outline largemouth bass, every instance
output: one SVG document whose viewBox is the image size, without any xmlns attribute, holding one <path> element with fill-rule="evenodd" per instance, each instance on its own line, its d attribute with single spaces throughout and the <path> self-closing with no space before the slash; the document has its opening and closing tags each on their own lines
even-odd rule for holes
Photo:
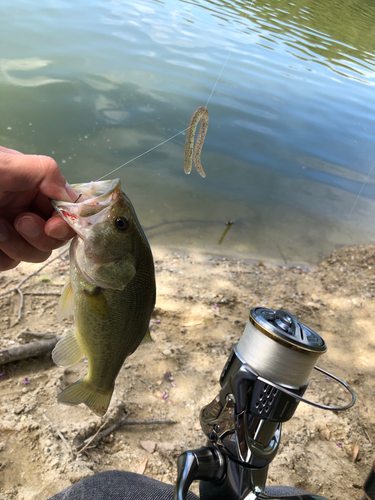
<svg viewBox="0 0 375 500">
<path fill-rule="evenodd" d="M 120 180 L 104 181 L 73 185 L 73 189 L 80 195 L 78 202 L 72 203 L 52 200 L 53 206 L 77 233 L 70 246 L 70 278 L 64 288 L 58 307 L 58 318 L 62 319 L 73 312 L 75 329 L 57 343 L 52 355 L 54 363 L 67 367 L 77 363 L 85 354 L 88 359 L 88 375 L 59 393 L 58 402 L 70 405 L 85 403 L 97 416 L 103 416 L 107 411 L 114 388 L 115 380 L 127 356 L 134 352 L 140 344 L 151 340 L 148 328 L 151 314 L 154 309 L 156 294 L 154 264 L 150 247 L 129 198 L 121 191 Z"/>
</svg>

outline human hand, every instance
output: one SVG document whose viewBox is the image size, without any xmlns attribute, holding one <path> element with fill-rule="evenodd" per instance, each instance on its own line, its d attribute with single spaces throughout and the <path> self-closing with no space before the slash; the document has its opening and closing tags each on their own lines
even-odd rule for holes
<svg viewBox="0 0 375 500">
<path fill-rule="evenodd" d="M 55 161 L 51 157 L 36 155 L 25 155 L 17 151 L 0 146 L 0 272 L 16 267 L 20 261 L 35 262 L 42 262 L 50 256 L 52 250 L 65 244 L 75 233 L 63 219 L 55 213 L 49 198 L 65 201 L 74 201 L 77 197 L 74 191 L 66 181 Z"/>
</svg>

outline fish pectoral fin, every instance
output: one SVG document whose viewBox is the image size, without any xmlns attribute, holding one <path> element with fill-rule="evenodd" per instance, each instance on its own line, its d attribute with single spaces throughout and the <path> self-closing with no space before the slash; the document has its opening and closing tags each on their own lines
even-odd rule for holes
<svg viewBox="0 0 375 500">
<path fill-rule="evenodd" d="M 73 307 L 74 303 L 73 298 L 73 290 L 69 276 L 64 287 L 58 303 L 57 316 L 60 321 L 66 317 L 73 313 Z"/>
<path fill-rule="evenodd" d="M 52 358 L 55 363 L 62 366 L 68 367 L 73 365 L 79 361 L 83 358 L 85 354 L 80 346 L 78 342 L 76 333 L 75 331 L 71 331 L 58 342 L 52 352 Z"/>
<path fill-rule="evenodd" d="M 100 391 L 90 384 L 85 378 L 82 379 L 69 386 L 57 396 L 58 402 L 68 405 L 77 405 L 81 403 L 86 404 L 98 417 L 103 417 L 108 409 L 114 388 L 114 385 L 109 391 Z"/>
<path fill-rule="evenodd" d="M 141 345 L 151 342 L 153 342 L 154 341 L 152 337 L 151 336 L 149 328 L 148 327 L 146 334 L 142 340 L 140 344 Z"/>
</svg>

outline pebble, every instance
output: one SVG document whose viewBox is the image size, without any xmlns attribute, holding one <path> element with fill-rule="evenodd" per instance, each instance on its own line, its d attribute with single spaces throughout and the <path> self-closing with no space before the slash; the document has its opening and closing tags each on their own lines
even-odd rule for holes
<svg viewBox="0 0 375 500">
<path fill-rule="evenodd" d="M 157 444 L 157 450 L 163 452 L 167 453 L 171 453 L 177 450 L 181 447 L 179 443 L 165 442 L 161 442 Z"/>
<path fill-rule="evenodd" d="M 87 466 L 85 462 L 81 460 L 77 460 L 73 465 L 69 471 L 68 469 L 67 475 L 69 480 L 73 483 L 75 483 L 90 476 L 94 474 L 94 472 L 89 468 Z"/>
<path fill-rule="evenodd" d="M 166 356 L 170 356 L 172 353 L 173 352 L 169 349 L 165 349 L 164 351 L 163 349 L 163 354 Z"/>
<path fill-rule="evenodd" d="M 17 415 L 21 414 L 25 409 L 27 407 L 24 405 L 20 405 L 22 406 L 15 407 L 13 411 L 14 414 Z"/>
<path fill-rule="evenodd" d="M 145 441 L 140 441 L 140 443 L 141 447 L 151 454 L 155 451 L 156 445 L 157 444 L 153 441 L 147 440 Z"/>
</svg>

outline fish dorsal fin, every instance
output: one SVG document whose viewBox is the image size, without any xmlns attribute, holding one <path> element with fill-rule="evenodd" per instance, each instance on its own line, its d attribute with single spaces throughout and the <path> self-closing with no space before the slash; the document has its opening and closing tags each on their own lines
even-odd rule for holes
<svg viewBox="0 0 375 500">
<path fill-rule="evenodd" d="M 73 307 L 74 303 L 73 290 L 69 277 L 68 277 L 59 300 L 57 312 L 58 319 L 61 320 L 73 313 Z"/>
<path fill-rule="evenodd" d="M 149 328 L 148 327 L 146 334 L 142 340 L 140 344 L 141 345 L 143 345 L 150 342 L 153 342 L 153 340 L 151 336 Z"/>
<path fill-rule="evenodd" d="M 52 358 L 55 363 L 59 365 L 67 367 L 71 366 L 75 364 L 83 358 L 85 354 L 79 345 L 75 331 L 71 331 L 58 342 L 52 352 Z"/>
</svg>

